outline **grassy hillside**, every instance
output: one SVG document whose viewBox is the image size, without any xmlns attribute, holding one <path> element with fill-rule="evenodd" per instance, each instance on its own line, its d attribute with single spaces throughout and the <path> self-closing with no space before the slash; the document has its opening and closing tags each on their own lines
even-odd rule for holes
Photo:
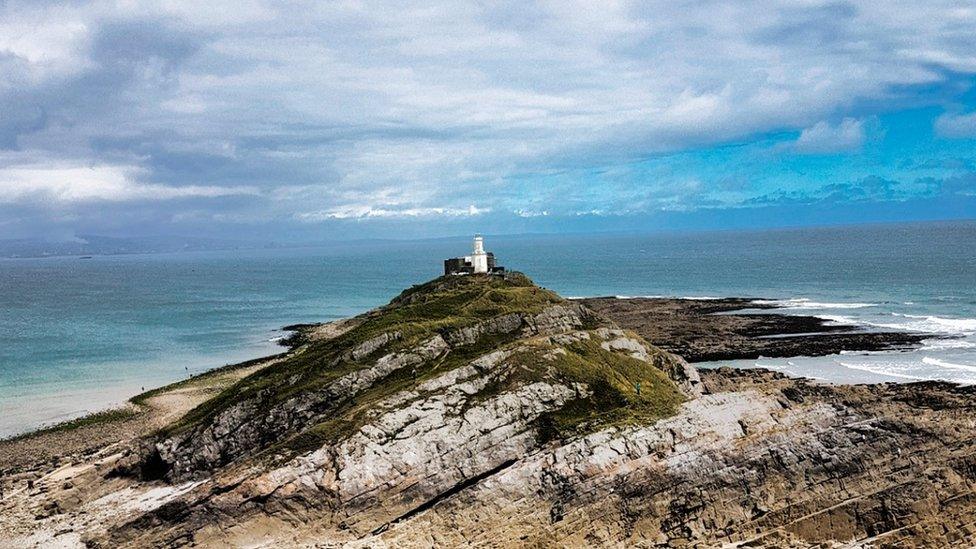
<svg viewBox="0 0 976 549">
<path fill-rule="evenodd" d="M 559 353 L 543 338 L 530 342 L 519 331 L 483 335 L 473 343 L 453 347 L 449 353 L 415 366 L 398 369 L 351 397 L 328 415 L 328 419 L 307 428 L 276 445 L 276 450 L 300 451 L 336 441 L 358 429 L 379 402 L 400 391 L 411 389 L 428 379 L 467 364 L 479 356 L 500 348 L 518 349 L 509 360 L 518 362 L 511 374 L 485 388 L 476 398 L 485 399 L 526 383 L 542 380 L 567 384 L 585 384 L 591 395 L 543 418 L 542 432 L 546 438 L 571 436 L 608 424 L 648 421 L 671 414 L 684 398 L 664 373 L 642 361 L 602 348 L 596 338 L 560 347 Z M 557 294 L 539 287 L 519 272 L 505 276 L 445 276 L 404 291 L 386 306 L 364 315 L 357 327 L 332 340 L 307 342 L 284 361 L 247 377 L 194 410 L 164 432 L 169 435 L 208 424 L 219 413 L 242 401 L 259 402 L 261 407 L 269 410 L 305 392 L 322 390 L 343 375 L 374 365 L 379 357 L 400 350 L 410 350 L 427 339 L 508 314 L 536 315 L 555 304 L 569 304 Z M 365 356 L 352 356 L 352 351 L 383 335 L 397 334 L 396 338 Z M 597 329 L 603 322 L 594 319 L 585 329 Z"/>
</svg>

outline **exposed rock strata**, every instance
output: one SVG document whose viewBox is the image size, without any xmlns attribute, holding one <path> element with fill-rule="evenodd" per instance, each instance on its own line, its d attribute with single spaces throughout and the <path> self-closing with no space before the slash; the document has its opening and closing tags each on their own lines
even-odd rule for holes
<svg viewBox="0 0 976 549">
<path fill-rule="evenodd" d="M 469 409 L 468 416 L 486 427 L 480 430 L 445 412 L 476 394 L 484 373 L 500 366 L 504 360 L 498 355 L 451 378 L 438 379 L 428 386 L 442 393 L 378 414 L 371 426 L 339 446 L 322 448 L 270 470 L 230 469 L 203 483 L 178 484 L 159 496 L 147 495 L 159 485 L 134 486 L 126 497 L 145 502 L 140 509 L 128 508 L 114 527 L 105 515 L 106 499 L 83 501 L 40 521 L 55 526 L 72 517 L 99 516 L 110 528 L 89 530 L 84 538 L 96 546 L 142 546 L 154 544 L 230 546 L 411 547 L 470 545 L 493 546 L 717 546 L 808 547 L 827 545 L 894 547 L 969 546 L 976 541 L 976 443 L 972 439 L 975 390 L 937 383 L 846 387 L 825 387 L 763 371 L 718 370 L 702 373 L 707 394 L 684 405 L 678 414 L 650 425 L 604 429 L 577 439 L 537 446 L 529 434 L 531 416 L 571 394 L 571 388 L 535 387 Z"/>
<path fill-rule="evenodd" d="M 155 455 L 151 458 L 163 462 L 165 475 L 169 480 L 184 480 L 207 472 L 281 439 L 283 434 L 303 425 L 314 424 L 366 388 L 397 370 L 432 361 L 450 352 L 454 348 L 475 343 L 481 338 L 492 335 L 518 333 L 522 338 L 562 332 L 582 327 L 590 313 L 580 304 L 551 305 L 536 315 L 513 313 L 491 318 L 471 326 L 434 336 L 417 345 L 382 355 L 371 365 L 353 371 L 315 392 L 305 392 L 269 409 L 263 402 L 270 393 L 264 392 L 237 403 L 218 414 L 208 423 L 154 443 Z M 380 334 L 343 353 L 329 365 L 334 368 L 341 364 L 360 361 L 400 340 L 403 336 L 398 330 Z"/>
</svg>

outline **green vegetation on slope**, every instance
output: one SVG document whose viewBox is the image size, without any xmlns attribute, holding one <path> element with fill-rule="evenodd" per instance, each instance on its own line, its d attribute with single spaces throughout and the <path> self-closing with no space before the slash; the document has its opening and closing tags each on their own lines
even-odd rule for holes
<svg viewBox="0 0 976 549">
<path fill-rule="evenodd" d="M 284 357 L 286 353 L 273 355 L 257 358 L 238 363 L 230 364 L 206 371 L 176 382 L 143 392 L 130 398 L 129 402 L 141 406 L 146 404 L 148 400 L 156 396 L 174 391 L 185 387 L 201 385 L 211 381 L 218 382 L 223 375 L 240 369 L 247 368 L 269 361 Z"/>
<path fill-rule="evenodd" d="M 620 426 L 636 424 L 646 424 L 674 414 L 685 398 L 664 372 L 642 361 L 624 354 L 603 349 L 598 340 L 590 339 L 573 343 L 565 347 L 566 352 L 554 354 L 555 377 L 565 383 L 584 383 L 590 391 L 589 396 L 571 401 L 559 410 L 545 414 L 539 419 L 539 436 L 543 441 L 585 434 L 612 425 Z M 527 369 L 543 364 L 535 353 L 521 358 Z"/>
</svg>

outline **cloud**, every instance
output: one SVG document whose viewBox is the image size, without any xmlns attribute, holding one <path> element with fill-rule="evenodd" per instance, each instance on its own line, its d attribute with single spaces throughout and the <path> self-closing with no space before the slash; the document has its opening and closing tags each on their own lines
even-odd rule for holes
<svg viewBox="0 0 976 549">
<path fill-rule="evenodd" d="M 490 212 L 491 208 L 479 208 L 471 204 L 466 208 L 436 207 L 388 208 L 380 208 L 365 205 L 361 206 L 346 206 L 325 211 L 297 213 L 296 218 L 305 222 L 319 222 L 329 220 L 387 218 L 425 218 L 448 217 L 472 217 L 486 214 Z"/>
<path fill-rule="evenodd" d="M 472 201 L 495 212 L 536 212 L 543 203 L 549 212 L 687 209 L 709 201 L 707 184 L 698 190 L 655 188 L 653 194 L 627 167 L 648 156 L 705 148 L 777 132 L 801 131 L 794 152 L 817 154 L 857 150 L 866 138 L 864 105 L 926 105 L 915 89 L 939 89 L 976 72 L 976 14 L 951 1 L 867 3 L 771 0 L 752 3 L 714 2 L 694 6 L 664 1 L 522 3 L 422 2 L 287 4 L 261 1 L 201 2 L 97 1 L 62 5 L 15 1 L 0 3 L 0 153 L 17 152 L 0 160 L 0 166 L 127 166 L 128 174 L 103 174 L 100 192 L 49 185 L 42 190 L 0 190 L 4 200 L 42 195 L 62 203 L 111 200 L 105 196 L 172 196 L 199 201 L 187 210 L 208 212 L 208 219 L 427 219 L 467 210 Z M 557 172 L 571 175 L 555 194 L 548 185 Z M 186 219 L 162 208 L 151 219 Z M 947 134 L 963 132 L 946 114 Z M 585 176 L 604 169 L 597 185 Z M 77 212 L 94 220 L 98 211 Z"/>
<path fill-rule="evenodd" d="M 812 189 L 779 191 L 752 198 L 745 202 L 747 206 L 814 204 L 828 205 L 876 203 L 885 202 L 906 202 L 914 199 L 938 197 L 953 199 L 976 196 L 976 174 L 969 173 L 962 175 L 953 175 L 942 178 L 926 177 L 902 180 L 889 179 L 877 176 L 867 176 L 855 181 L 839 183 L 829 183 Z"/>
<path fill-rule="evenodd" d="M 139 183 L 136 178 L 145 171 L 131 166 L 98 166 L 94 167 L 20 167 L 0 169 L 0 203 L 35 202 L 75 203 L 104 201 L 117 202 L 141 200 L 146 201 L 170 200 L 184 198 L 208 198 L 257 193 L 255 189 L 247 187 L 209 186 L 173 186 Z"/>
<path fill-rule="evenodd" d="M 549 216 L 549 210 L 541 210 L 521 209 L 521 208 L 513 211 L 514 214 L 519 217 L 524 218 L 542 217 Z"/>
<path fill-rule="evenodd" d="M 934 127 L 937 133 L 943 137 L 956 138 L 976 138 L 976 112 L 964 114 L 956 114 L 944 113 L 936 119 Z"/>
<path fill-rule="evenodd" d="M 844 152 L 850 152 L 860 150 L 865 140 L 864 121 L 851 118 L 846 118 L 834 126 L 825 121 L 821 121 L 810 127 L 803 130 L 792 146 L 793 150 L 806 154 L 828 154 Z"/>
</svg>

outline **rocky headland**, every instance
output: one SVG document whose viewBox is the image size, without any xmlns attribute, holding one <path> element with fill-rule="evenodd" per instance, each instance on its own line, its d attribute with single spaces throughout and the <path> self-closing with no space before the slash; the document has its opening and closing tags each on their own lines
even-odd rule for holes
<svg viewBox="0 0 976 549">
<path fill-rule="evenodd" d="M 514 272 L 504 277 L 445 277 L 405 291 L 387 306 L 339 323 L 301 327 L 285 355 L 217 371 L 134 398 L 129 413 L 0 443 L 1 468 L 0 535 L 8 547 L 403 547 L 461 546 L 756 547 L 917 547 L 970 546 L 976 543 L 975 389 L 940 383 L 828 386 L 760 370 L 697 370 L 682 359 L 600 311 L 599 303 L 567 301 Z"/>
<path fill-rule="evenodd" d="M 936 336 L 931 334 L 868 330 L 858 326 L 828 321 L 816 316 L 775 313 L 780 306 L 771 301 L 746 298 L 700 299 L 682 298 L 632 298 L 598 297 L 578 300 L 586 307 L 637 333 L 653 344 L 692 362 L 699 362 L 767 357 L 822 356 L 847 351 L 873 351 L 905 349 L 919 345 L 922 340 Z"/>
</svg>

